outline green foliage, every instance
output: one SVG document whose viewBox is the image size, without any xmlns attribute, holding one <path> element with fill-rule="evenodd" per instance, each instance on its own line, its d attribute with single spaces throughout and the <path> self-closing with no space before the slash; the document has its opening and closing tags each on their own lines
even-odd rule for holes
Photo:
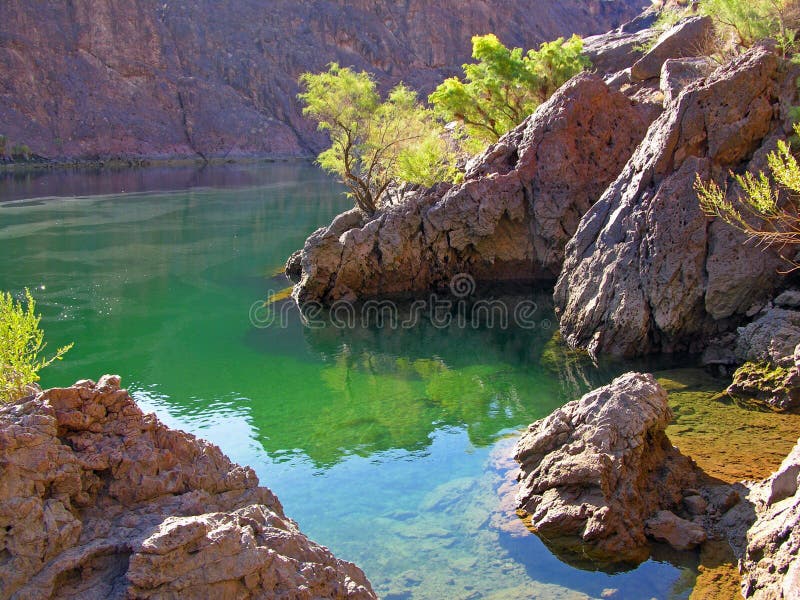
<svg viewBox="0 0 800 600">
<path fill-rule="evenodd" d="M 734 32 L 738 46 L 749 47 L 759 40 L 769 37 L 777 39 L 784 52 L 788 53 L 792 50 L 800 11 L 797 0 L 701 0 L 699 8 L 701 12 L 712 17 L 718 27 Z"/>
<path fill-rule="evenodd" d="M 787 142 L 780 140 L 777 145 L 777 150 L 768 155 L 769 175 L 765 173 L 737 175 L 731 174 L 741 190 L 734 201 L 728 200 L 728 192 L 713 181 L 706 183 L 698 176 L 694 184 L 702 209 L 709 215 L 718 217 L 763 245 L 800 245 L 800 216 L 797 211 L 800 198 L 800 167 Z M 795 124 L 795 132 L 800 136 L 800 128 Z"/>
<path fill-rule="evenodd" d="M 5 135 L 0 135 L 0 156 L 2 156 L 6 154 L 8 139 Z"/>
<path fill-rule="evenodd" d="M 29 291 L 25 289 L 25 304 L 14 300 L 10 293 L 0 291 L 0 402 L 8 402 L 23 394 L 26 386 L 39 381 L 38 372 L 63 356 L 73 344 L 59 348 L 51 358 L 42 358 L 41 354 L 45 347 L 43 331 L 39 328 L 40 316 L 35 314 L 35 302 Z"/>
<path fill-rule="evenodd" d="M 547 99 L 567 80 L 590 65 L 589 59 L 582 54 L 583 44 L 581 37 L 574 36 L 568 40 L 561 38 L 541 45 L 539 50 L 530 50 L 525 54 L 521 48 L 508 49 L 492 34 L 472 37 L 473 57 L 477 63 L 463 65 L 464 79 L 452 77 L 440 84 L 427 100 L 434 105 L 436 113 L 448 121 L 458 120 L 465 128 L 468 146 L 495 142 L 503 134 L 517 125 Z"/>
<path fill-rule="evenodd" d="M 371 216 L 385 199 L 391 186 L 404 182 L 427 185 L 454 178 L 455 153 L 448 147 L 441 124 L 436 120 L 433 111 L 420 105 L 415 92 L 401 84 L 392 89 L 385 101 L 381 100 L 374 81 L 368 73 L 354 71 L 331 62 L 328 71 L 316 74 L 306 73 L 299 78 L 305 90 L 297 96 L 305 105 L 303 114 L 317 120 L 319 129 L 330 133 L 331 146 L 318 156 L 318 162 L 323 169 L 336 175 L 348 189 L 357 207 Z"/>
<path fill-rule="evenodd" d="M 30 148 L 24 144 L 15 144 L 11 149 L 11 154 L 12 158 L 19 158 L 27 160 L 29 157 L 30 159 L 31 152 Z"/>
</svg>

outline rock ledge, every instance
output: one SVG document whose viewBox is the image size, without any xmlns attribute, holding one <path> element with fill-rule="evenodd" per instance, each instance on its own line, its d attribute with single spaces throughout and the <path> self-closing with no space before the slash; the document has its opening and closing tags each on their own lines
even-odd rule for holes
<svg viewBox="0 0 800 600">
<path fill-rule="evenodd" d="M 0 408 L 0 593 L 1 599 L 92 598 L 279 598 L 283 599 L 342 598 L 370 599 L 376 597 L 363 573 L 355 565 L 336 559 L 327 549 L 311 542 L 285 514 L 278 499 L 266 487 L 259 487 L 254 470 L 234 464 L 214 445 L 183 432 L 169 429 L 152 415 L 145 415 L 121 386 L 119 377 L 106 375 L 97 382 L 79 381 L 73 387 L 52 389 Z"/>
</svg>

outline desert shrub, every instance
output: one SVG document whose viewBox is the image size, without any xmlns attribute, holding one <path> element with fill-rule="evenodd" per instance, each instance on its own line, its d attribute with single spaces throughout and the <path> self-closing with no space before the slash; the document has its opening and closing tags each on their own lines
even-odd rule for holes
<svg viewBox="0 0 800 600">
<path fill-rule="evenodd" d="M 10 293 L 0 291 L 0 402 L 7 402 L 16 398 L 23 394 L 26 387 L 39 381 L 39 371 L 58 360 L 71 348 L 72 344 L 59 348 L 51 358 L 45 358 L 41 355 L 45 348 L 44 333 L 39 326 L 41 317 L 35 313 L 35 300 L 26 288 L 24 302 L 15 300 Z"/>
<path fill-rule="evenodd" d="M 719 28 L 732 32 L 738 45 L 747 48 L 759 40 L 770 37 L 775 38 L 786 54 L 793 52 L 796 30 L 800 21 L 800 2 L 796 0 L 701 0 L 699 7 L 701 12 L 710 16 Z"/>
<path fill-rule="evenodd" d="M 487 144 L 495 142 L 502 135 L 520 123 L 569 79 L 590 65 L 589 59 L 582 53 L 583 43 L 580 37 L 574 36 L 567 40 L 562 38 L 542 44 L 538 50 L 530 50 L 526 53 L 520 48 L 509 49 L 493 34 L 472 37 L 474 63 L 463 65 L 464 78 L 451 77 L 438 86 L 428 99 L 439 116 L 448 121 L 457 121 L 464 126 L 466 149 L 470 152 L 478 150 Z"/>
<path fill-rule="evenodd" d="M 356 206 L 369 215 L 374 214 L 391 188 L 401 182 L 426 185 L 454 179 L 456 156 L 445 139 L 443 127 L 432 111 L 419 103 L 415 92 L 400 83 L 382 100 L 372 77 L 367 72 L 358 72 L 331 62 L 328 70 L 319 74 L 305 73 L 299 78 L 304 91 L 298 96 L 305 106 L 303 112 L 318 122 L 319 129 L 329 133 L 331 146 L 319 154 L 317 161 L 322 168 L 338 177 L 347 188 Z"/>
<path fill-rule="evenodd" d="M 762 172 L 755 174 L 748 172 L 741 175 L 730 173 L 741 191 L 733 200 L 728 200 L 727 190 L 713 181 L 705 182 L 698 176 L 694 185 L 702 208 L 709 216 L 715 216 L 748 235 L 750 239 L 761 245 L 780 246 L 800 244 L 800 216 L 798 212 L 800 197 L 800 166 L 792 153 L 788 142 L 782 140 L 777 143 L 777 149 L 768 155 L 768 173 Z M 800 136 L 800 128 L 795 124 L 795 132 Z M 800 266 L 792 261 L 792 269 Z"/>
</svg>

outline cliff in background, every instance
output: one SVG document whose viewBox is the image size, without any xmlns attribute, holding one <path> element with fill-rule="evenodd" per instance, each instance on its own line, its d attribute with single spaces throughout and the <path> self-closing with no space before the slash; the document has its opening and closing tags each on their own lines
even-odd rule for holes
<svg viewBox="0 0 800 600">
<path fill-rule="evenodd" d="M 446 0 L 435 3 L 411 0 L 397 2 L 354 0 L 277 0 L 269 3 L 252 0 L 129 0 L 75 0 L 65 3 L 11 0 L 3 5 L 0 23 L 0 132 L 14 142 L 27 144 L 33 153 L 49 158 L 90 159 L 149 157 L 299 156 L 317 151 L 322 141 L 311 123 L 302 118 L 296 99 L 298 74 L 322 69 L 332 60 L 376 73 L 382 84 L 391 85 L 402 80 L 426 94 L 443 78 L 453 74 L 469 59 L 471 35 L 495 32 L 506 45 L 529 47 L 561 35 L 601 33 L 637 15 L 648 0 Z"/>
</svg>

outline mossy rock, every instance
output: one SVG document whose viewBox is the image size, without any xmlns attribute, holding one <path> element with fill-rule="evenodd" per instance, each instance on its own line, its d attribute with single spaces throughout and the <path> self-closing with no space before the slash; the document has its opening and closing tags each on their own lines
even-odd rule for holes
<svg viewBox="0 0 800 600">
<path fill-rule="evenodd" d="M 766 408 L 780 412 L 795 411 L 800 407 L 800 375 L 796 368 L 788 368 L 774 365 L 767 362 L 747 362 L 737 369 L 733 377 L 733 381 L 726 391 L 734 401 Z"/>
</svg>

